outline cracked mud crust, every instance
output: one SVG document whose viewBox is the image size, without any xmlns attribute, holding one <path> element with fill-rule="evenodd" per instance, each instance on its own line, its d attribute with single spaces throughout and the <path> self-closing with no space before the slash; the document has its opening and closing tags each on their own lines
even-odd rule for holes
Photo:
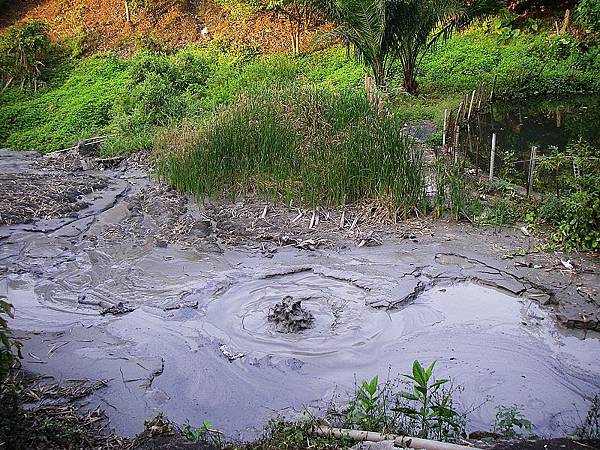
<svg viewBox="0 0 600 450">
<path fill-rule="evenodd" d="M 337 210 L 301 208 L 293 205 L 273 206 L 249 199 L 237 201 L 210 201 L 199 207 L 193 201 L 170 188 L 145 179 L 148 157 L 141 153 L 121 159 L 116 170 L 82 170 L 80 160 L 86 159 L 74 153 L 43 156 L 34 152 L 17 153 L 1 149 L 0 165 L 4 175 L 1 182 L 0 222 L 6 224 L 30 223 L 36 220 L 75 217 L 87 209 L 115 179 L 124 185 L 136 179 L 143 180 L 136 188 L 122 187 L 121 198 L 113 201 L 114 219 L 100 228 L 94 224 L 84 238 L 98 248 L 104 245 L 117 245 L 125 240 L 161 248 L 173 245 L 204 252 L 222 252 L 224 248 L 235 246 L 259 251 L 266 257 L 272 257 L 280 248 L 293 247 L 303 250 L 325 249 L 379 245 L 384 242 L 397 242 L 409 252 L 428 252 L 437 245 L 436 259 L 439 263 L 465 272 L 457 277 L 476 279 L 481 282 L 534 300 L 554 310 L 556 318 L 566 327 L 600 330 L 600 280 L 597 255 L 546 253 L 536 251 L 537 238 L 523 235 L 518 226 L 499 230 L 426 219 L 414 219 L 397 224 L 381 223 L 382 217 L 373 205 L 356 205 Z M 371 306 L 392 309 L 408 302 L 429 286 L 430 282 L 417 275 L 403 279 L 396 299 L 382 299 L 374 295 L 368 300 Z M 574 270 L 566 269 L 563 261 L 573 264 Z M 445 274 L 432 274 L 435 280 Z"/>
</svg>

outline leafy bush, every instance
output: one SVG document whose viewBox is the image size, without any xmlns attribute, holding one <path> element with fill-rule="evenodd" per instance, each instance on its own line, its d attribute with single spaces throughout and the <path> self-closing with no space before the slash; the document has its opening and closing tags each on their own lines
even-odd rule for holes
<svg viewBox="0 0 600 450">
<path fill-rule="evenodd" d="M 514 405 L 510 407 L 501 406 L 497 407 L 495 421 L 493 431 L 506 438 L 510 438 L 521 437 L 521 432 L 531 432 L 532 424 L 521 412 L 518 406 Z"/>
<path fill-rule="evenodd" d="M 549 223 L 558 227 L 558 231 L 553 236 L 554 240 L 568 250 L 600 251 L 600 161 L 597 156 L 597 150 L 583 139 L 570 145 L 562 152 L 556 147 L 548 154 L 539 158 L 538 167 L 538 177 L 552 177 L 557 190 L 556 195 L 545 199 L 544 204 L 539 208 L 540 216 Z M 573 175 L 577 167 L 578 176 Z"/>
<path fill-rule="evenodd" d="M 596 0 L 579 0 L 576 10 L 576 18 L 578 22 L 582 25 L 588 28 L 595 33 L 600 33 L 600 1 Z"/>
<path fill-rule="evenodd" d="M 9 27 L 0 37 L 0 75 L 5 88 L 13 84 L 18 85 L 22 88 L 27 85 L 37 89 L 42 71 L 50 56 L 51 43 L 48 33 L 48 26 L 36 20 Z"/>
<path fill-rule="evenodd" d="M 261 9 L 261 4 L 260 0 L 216 0 L 215 3 L 222 7 L 230 13 L 233 18 L 238 19 L 244 19 L 249 17 L 256 12 Z"/>
<path fill-rule="evenodd" d="M 483 81 L 491 85 L 493 78 L 497 77 L 496 93 L 502 97 L 524 97 L 537 94 L 564 94 L 582 91 L 600 91 L 600 79 L 594 75 L 600 71 L 600 53 L 598 45 L 584 47 L 567 35 L 558 36 L 543 32 L 532 34 L 525 32 L 514 35 L 508 40 L 499 36 L 475 29 L 454 37 L 425 57 L 422 67 L 421 82 L 426 92 L 447 93 L 464 92 L 473 89 Z"/>
<path fill-rule="evenodd" d="M 13 317 L 13 306 L 0 298 L 0 383 L 6 377 L 15 361 L 19 358 L 21 358 L 21 343 L 15 339 L 8 327 L 6 317 Z"/>
<path fill-rule="evenodd" d="M 600 251 L 600 191 L 597 190 L 593 192 L 584 191 L 571 194 L 562 198 L 562 218 L 558 227 L 558 232 L 554 235 L 554 239 L 561 244 L 568 250 L 572 250 L 576 249 L 584 251 Z"/>
<path fill-rule="evenodd" d="M 129 70 L 130 82 L 127 87 L 127 94 L 122 102 L 117 102 L 117 107 L 123 108 L 122 113 L 130 117 L 131 122 L 136 125 L 166 125 L 172 121 L 186 116 L 193 115 L 192 97 L 202 95 L 210 72 L 209 64 L 204 55 L 189 51 L 182 51 L 171 57 L 158 54 L 144 53 L 137 55 L 133 60 Z"/>
</svg>

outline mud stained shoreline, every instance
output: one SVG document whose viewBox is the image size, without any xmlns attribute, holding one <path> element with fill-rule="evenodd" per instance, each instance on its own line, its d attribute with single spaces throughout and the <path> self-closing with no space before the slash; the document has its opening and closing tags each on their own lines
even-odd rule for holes
<svg viewBox="0 0 600 450">
<path fill-rule="evenodd" d="M 489 429 L 497 405 L 519 404 L 542 436 L 561 436 L 575 424 L 589 397 L 600 391 L 600 279 L 597 260 L 588 256 L 532 253 L 501 259 L 517 249 L 533 250 L 535 241 L 516 230 L 496 230 L 418 220 L 396 225 L 380 225 L 358 208 L 341 211 L 320 211 L 317 226 L 311 211 L 266 206 L 258 202 L 215 202 L 200 206 L 146 176 L 147 164 L 139 155 L 103 170 L 85 170 L 70 163 L 76 155 L 44 157 L 31 153 L 0 152 L 0 168 L 4 174 L 0 189 L 13 195 L 3 201 L 1 214 L 27 222 L 0 226 L 0 294 L 16 307 L 16 318 L 9 323 L 24 341 L 24 369 L 60 380 L 85 379 L 107 382 L 86 400 L 86 408 L 102 407 L 117 433 L 131 435 L 140 432 L 144 421 L 160 411 L 178 423 L 210 421 L 232 438 L 252 438 L 260 432 L 267 418 L 280 414 L 292 417 L 305 407 L 322 408 L 333 393 L 351 391 L 355 378 L 404 373 L 415 358 L 425 363 L 438 359 L 439 375 L 454 377 L 464 388 L 459 397 L 462 407 L 480 406 L 470 417 L 469 429 Z M 287 296 L 298 299 L 312 318 L 310 326 L 296 333 L 280 333 L 268 319 L 270 309 Z M 60 185 L 76 178 L 81 181 L 76 193 L 66 192 L 51 211 L 44 210 L 44 192 L 61 192 Z M 21 210 L 20 188 L 17 176 L 38 187 L 26 191 L 34 212 Z M 560 259 L 574 263 L 575 270 L 566 270 Z"/>
</svg>

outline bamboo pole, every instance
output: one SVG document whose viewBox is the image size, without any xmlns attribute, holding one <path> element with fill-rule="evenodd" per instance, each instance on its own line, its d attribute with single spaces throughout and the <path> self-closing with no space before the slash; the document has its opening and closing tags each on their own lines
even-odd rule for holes
<svg viewBox="0 0 600 450">
<path fill-rule="evenodd" d="M 443 134 L 442 140 L 443 142 L 442 143 L 444 150 L 446 147 L 446 139 L 448 120 L 448 109 L 445 109 L 444 112 Z"/>
<path fill-rule="evenodd" d="M 532 146 L 529 164 L 528 180 L 527 191 L 527 196 L 529 196 L 532 192 L 533 194 L 533 187 L 535 167 L 535 162 L 537 150 L 537 146 Z"/>
<path fill-rule="evenodd" d="M 494 99 L 496 85 L 497 77 L 498 76 L 494 75 L 492 86 L 491 93 L 490 92 L 489 102 L 492 103 Z"/>
<path fill-rule="evenodd" d="M 561 29 L 561 34 L 565 34 L 568 30 L 570 23 L 571 12 L 570 9 L 567 9 L 565 13 L 565 15 L 563 23 Z"/>
<path fill-rule="evenodd" d="M 494 171 L 495 156 L 496 146 L 496 133 L 492 133 L 492 144 L 490 158 L 489 180 L 490 184 L 493 181 Z"/>
<path fill-rule="evenodd" d="M 129 0 L 124 0 L 125 10 L 126 16 L 126 20 L 127 22 L 131 22 L 130 12 L 129 5 Z"/>
<path fill-rule="evenodd" d="M 473 90 L 471 97 L 470 104 L 469 108 L 468 113 L 467 121 L 470 122 L 472 113 L 476 90 Z"/>
<path fill-rule="evenodd" d="M 320 436 L 342 438 L 347 438 L 359 441 L 379 442 L 388 440 L 392 440 L 396 446 L 407 448 L 426 450 L 472 450 L 476 447 L 469 447 L 461 445 L 407 436 L 400 436 L 391 434 L 387 435 L 373 432 L 336 428 L 325 426 L 319 426 L 313 429 L 313 434 Z"/>
</svg>

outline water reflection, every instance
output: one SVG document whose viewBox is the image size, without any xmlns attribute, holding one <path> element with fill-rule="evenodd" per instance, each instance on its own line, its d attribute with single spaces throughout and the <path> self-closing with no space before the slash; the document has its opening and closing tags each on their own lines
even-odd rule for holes
<svg viewBox="0 0 600 450">
<path fill-rule="evenodd" d="M 496 132 L 497 144 L 495 162 L 495 176 L 524 186 L 527 180 L 528 163 L 532 146 L 536 146 L 538 156 L 550 155 L 554 151 L 563 151 L 582 140 L 595 148 L 600 148 L 600 95 L 582 95 L 556 99 L 535 98 L 527 101 L 509 102 L 495 104 L 491 111 L 480 114 L 461 130 L 460 141 L 460 153 L 468 158 L 477 167 L 477 171 L 487 173 L 489 168 L 492 134 Z"/>
</svg>

